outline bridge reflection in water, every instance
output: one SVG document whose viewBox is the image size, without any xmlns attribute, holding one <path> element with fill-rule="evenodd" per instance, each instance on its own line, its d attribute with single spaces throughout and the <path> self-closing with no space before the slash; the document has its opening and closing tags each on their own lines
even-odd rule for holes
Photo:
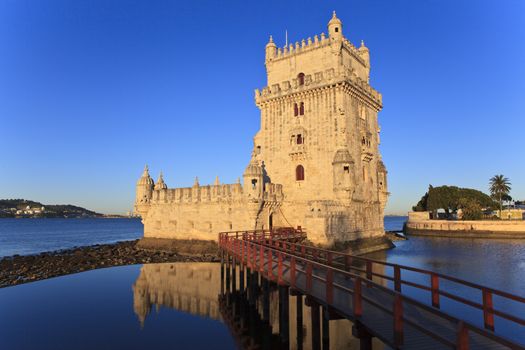
<svg viewBox="0 0 525 350">
<path fill-rule="evenodd" d="M 337 317 L 324 307 L 318 304 L 312 299 L 295 292 L 288 287 L 268 280 L 259 274 L 241 265 L 232 264 L 227 261 L 221 267 L 221 292 L 219 296 L 219 305 L 223 320 L 228 326 L 241 349 L 360 349 L 360 340 L 351 334 L 356 331 L 351 321 Z M 374 349 L 383 349 L 384 345 L 378 339 L 373 339 L 372 344 Z"/>
<path fill-rule="evenodd" d="M 352 335 L 352 323 L 347 319 L 328 320 L 329 315 L 323 308 L 300 295 L 291 295 L 287 287 L 280 286 L 263 278 L 257 273 L 251 273 L 247 268 L 230 264 L 208 263 L 165 263 L 143 265 L 139 276 L 133 285 L 134 301 L 134 310 L 142 326 L 153 308 L 159 310 L 162 306 L 204 317 L 220 320 L 227 325 L 240 348 L 245 349 L 313 349 L 322 347 L 324 349 L 359 349 L 359 340 Z M 383 349 L 382 342 L 374 342 L 374 349 Z"/>
</svg>

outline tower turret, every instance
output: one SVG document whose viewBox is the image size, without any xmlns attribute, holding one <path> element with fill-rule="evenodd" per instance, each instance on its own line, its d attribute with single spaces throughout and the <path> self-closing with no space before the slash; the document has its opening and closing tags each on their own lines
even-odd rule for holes
<svg viewBox="0 0 525 350">
<path fill-rule="evenodd" d="M 159 177 L 154 187 L 155 190 L 160 190 L 167 189 L 167 185 L 165 183 L 163 179 L 163 175 L 162 172 L 160 172 Z"/>
<path fill-rule="evenodd" d="M 149 174 L 148 166 L 146 164 L 142 175 L 139 179 L 136 186 L 135 212 L 142 216 L 146 213 L 149 206 L 149 203 L 152 197 L 154 187 L 154 183 L 152 179 Z"/>
<path fill-rule="evenodd" d="M 265 59 L 267 62 L 271 60 L 276 57 L 277 53 L 277 49 L 276 45 L 273 40 L 272 36 L 270 36 L 268 44 L 266 46 L 265 53 Z"/>
<path fill-rule="evenodd" d="M 355 171 L 355 164 L 348 150 L 346 149 L 339 149 L 335 154 L 332 162 L 333 170 L 333 180 L 334 190 L 338 196 L 342 199 L 351 199 L 349 195 L 354 188 L 355 180 L 354 181 Z"/>
<path fill-rule="evenodd" d="M 341 20 L 336 16 L 336 13 L 337 12 L 333 11 L 333 15 L 331 19 L 328 23 L 328 34 L 330 39 L 334 41 L 342 41 L 343 37 L 342 30 L 343 28 Z"/>
<path fill-rule="evenodd" d="M 365 45 L 364 40 L 361 40 L 361 45 L 358 50 L 361 57 L 369 64 L 370 57 L 369 54 L 369 50 Z"/>
<path fill-rule="evenodd" d="M 256 160 L 252 158 L 243 175 L 244 181 L 244 191 L 249 197 L 254 199 L 261 198 L 264 188 L 264 176 L 263 167 L 259 166 Z"/>
</svg>

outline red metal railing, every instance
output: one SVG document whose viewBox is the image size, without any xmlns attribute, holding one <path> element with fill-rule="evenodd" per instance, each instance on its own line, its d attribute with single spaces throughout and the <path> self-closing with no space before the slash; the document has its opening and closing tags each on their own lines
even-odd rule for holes
<svg viewBox="0 0 525 350">
<path fill-rule="evenodd" d="M 470 331 L 496 342 L 514 349 L 525 349 L 524 347 L 494 333 L 494 315 L 501 317 L 521 326 L 525 325 L 525 319 L 493 308 L 492 295 L 525 304 L 525 298 L 442 274 L 422 269 L 375 260 L 295 243 L 305 238 L 305 233 L 298 230 L 284 229 L 280 231 L 248 231 L 224 232 L 219 234 L 219 246 L 251 269 L 259 271 L 271 280 L 297 288 L 297 273 L 303 273 L 306 277 L 304 291 L 308 294 L 312 293 L 313 281 L 318 280 L 325 284 L 324 302 L 328 305 L 333 305 L 334 288 L 345 291 L 352 294 L 354 319 L 361 317 L 363 310 L 363 300 L 393 317 L 393 339 L 381 339 L 395 347 L 402 346 L 404 339 L 404 324 L 408 324 L 423 333 L 452 348 L 467 349 Z M 410 304 L 457 325 L 455 342 L 446 338 L 437 332 L 421 326 L 418 322 L 407 317 L 403 311 L 403 303 Z M 452 316 L 440 310 L 440 297 L 445 297 L 483 311 L 484 329 Z M 461 296 L 440 289 L 439 284 L 442 279 L 482 291 L 482 303 L 478 303 Z M 402 284 L 430 292 L 431 307 L 402 293 Z M 391 308 L 362 294 L 363 284 L 389 295 L 394 302 Z M 429 275 L 429 286 L 402 279 L 403 270 Z M 353 289 L 335 282 L 334 273 L 342 275 L 353 282 Z M 393 276 L 375 272 L 373 266 L 392 267 Z M 372 278 L 393 282 L 393 290 L 372 279 Z M 283 277 L 284 269 L 289 270 L 289 280 L 285 281 Z M 355 266 L 355 262 L 361 262 L 365 267 Z"/>
<path fill-rule="evenodd" d="M 418 268 L 396 264 L 386 262 L 308 246 L 300 245 L 290 242 L 282 242 L 281 247 L 284 251 L 291 252 L 302 257 L 309 258 L 327 265 L 342 268 L 348 271 L 354 271 L 366 274 L 367 279 L 370 280 L 375 277 L 393 282 L 395 291 L 401 292 L 402 285 L 406 285 L 430 292 L 432 306 L 436 308 L 440 308 L 440 296 L 446 297 L 477 309 L 483 311 L 483 321 L 485 328 L 493 331 L 495 330 L 494 315 L 498 316 L 521 325 L 525 327 L 525 319 L 506 313 L 500 310 L 495 309 L 493 305 L 493 295 L 516 302 L 521 303 L 525 310 L 525 298 L 518 296 L 499 290 L 470 282 L 454 277 Z M 478 303 L 455 294 L 443 290 L 439 288 L 440 282 L 446 280 L 468 288 L 479 291 L 482 295 L 482 302 Z M 429 285 L 424 285 L 411 281 L 402 279 L 402 271 L 409 271 L 428 276 Z M 376 265 L 392 267 L 393 272 L 393 276 L 378 273 L 373 271 Z M 352 261 L 361 262 L 366 266 L 364 270 L 358 267 L 352 265 Z M 271 242 L 267 243 L 276 245 Z"/>
</svg>

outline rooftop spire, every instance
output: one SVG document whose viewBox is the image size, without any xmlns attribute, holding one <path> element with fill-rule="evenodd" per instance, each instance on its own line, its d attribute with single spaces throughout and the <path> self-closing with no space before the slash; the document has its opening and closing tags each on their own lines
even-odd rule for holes
<svg viewBox="0 0 525 350">
<path fill-rule="evenodd" d="M 163 189 L 167 189 L 167 185 L 165 183 L 163 179 L 163 177 L 162 170 L 159 175 L 159 177 L 155 185 L 155 190 Z"/>
<path fill-rule="evenodd" d="M 330 38 L 338 39 L 342 39 L 342 23 L 341 21 L 337 16 L 335 11 L 333 11 L 333 15 L 329 22 L 328 23 L 328 34 Z"/>
<path fill-rule="evenodd" d="M 219 178 L 217 175 L 214 183 L 215 187 L 216 186 L 220 185 Z"/>
<path fill-rule="evenodd" d="M 152 187 L 154 183 L 152 178 L 150 177 L 149 170 L 147 165 L 145 165 L 144 170 L 142 175 L 138 181 L 137 185 L 146 185 Z"/>
<path fill-rule="evenodd" d="M 192 186 L 197 187 L 198 187 L 200 186 L 199 181 L 197 176 L 196 176 L 194 181 L 194 185 Z"/>
</svg>

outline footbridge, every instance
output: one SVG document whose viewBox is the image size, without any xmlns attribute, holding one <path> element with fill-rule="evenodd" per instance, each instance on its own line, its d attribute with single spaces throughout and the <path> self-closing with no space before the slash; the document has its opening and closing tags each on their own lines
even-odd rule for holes
<svg viewBox="0 0 525 350">
<path fill-rule="evenodd" d="M 352 333 L 359 341 L 361 349 L 371 349 L 374 337 L 390 348 L 399 349 L 525 349 L 525 298 L 505 292 L 432 271 L 380 261 L 315 247 L 306 243 L 306 234 L 302 229 L 284 228 L 271 230 L 223 232 L 218 235 L 221 254 L 222 279 L 226 284 L 221 284 L 221 298 L 224 310 L 228 310 L 227 301 L 231 291 L 245 296 L 250 304 L 255 307 L 262 321 L 270 319 L 269 297 L 263 293 L 272 285 L 279 290 L 278 324 L 281 341 L 285 348 L 289 341 L 290 330 L 289 295 L 302 297 L 310 308 L 311 344 L 312 349 L 328 348 L 330 320 L 347 319 L 352 322 Z M 242 320 L 234 313 L 225 316 L 238 334 L 242 334 Z M 297 332 L 302 331 L 303 314 L 297 301 L 296 320 Z M 246 339 L 239 339 L 239 343 L 256 345 Z"/>
</svg>

